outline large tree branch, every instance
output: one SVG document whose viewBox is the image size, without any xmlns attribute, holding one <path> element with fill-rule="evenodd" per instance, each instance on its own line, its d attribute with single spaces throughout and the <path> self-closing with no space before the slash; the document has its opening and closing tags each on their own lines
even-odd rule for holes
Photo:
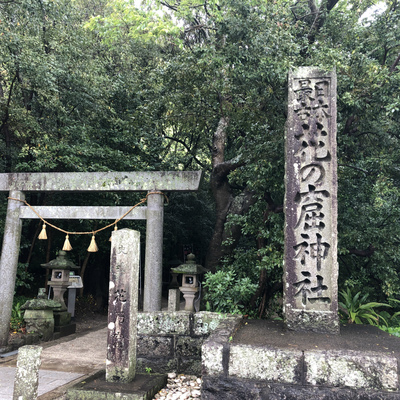
<svg viewBox="0 0 400 400">
<path fill-rule="evenodd" d="M 270 193 L 268 192 L 266 193 L 265 193 L 264 197 L 268 205 L 268 211 L 272 212 L 277 213 L 283 212 L 283 205 L 277 205 L 272 198 Z"/>
<path fill-rule="evenodd" d="M 183 140 L 176 138 L 168 136 L 164 136 L 164 138 L 177 142 L 184 146 L 187 151 L 196 162 L 204 169 L 208 168 L 206 166 L 206 165 L 199 160 L 198 159 L 192 152 L 192 151 Z"/>
<path fill-rule="evenodd" d="M 390 73 L 393 73 L 396 69 L 400 61 L 400 52 L 398 56 L 392 65 L 390 69 Z"/>
<path fill-rule="evenodd" d="M 338 164 L 339 167 L 345 167 L 349 168 L 362 172 L 367 175 L 370 175 L 370 172 L 361 168 L 355 166 L 343 164 Z"/>
<path fill-rule="evenodd" d="M 175 5 L 169 4 L 168 2 L 164 1 L 160 1 L 160 4 L 170 9 L 170 10 L 177 11 L 178 7 Z"/>
<path fill-rule="evenodd" d="M 213 172 L 215 176 L 219 179 L 221 179 L 226 178 L 229 173 L 242 166 L 245 164 L 244 162 L 239 160 L 240 161 L 229 161 L 221 163 L 214 167 Z"/>
<path fill-rule="evenodd" d="M 328 0 L 327 5 L 327 11 L 330 12 L 335 6 L 338 2 L 340 0 Z"/>
<path fill-rule="evenodd" d="M 225 159 L 225 145 L 227 137 L 227 129 L 229 125 L 229 117 L 222 116 L 219 121 L 217 128 L 214 133 L 213 137 L 212 156 L 212 164 L 213 168 L 222 163 L 224 163 Z"/>
<path fill-rule="evenodd" d="M 326 18 L 326 14 L 330 12 L 338 2 L 338 0 L 322 0 L 318 9 L 316 5 L 315 0 L 308 0 L 308 5 L 310 9 L 311 14 L 315 16 L 310 28 L 309 32 L 307 38 L 308 36 L 309 43 L 313 43 L 315 41 L 315 37 L 318 32 L 323 26 L 325 22 Z"/>
<path fill-rule="evenodd" d="M 353 123 L 356 121 L 357 117 L 355 115 L 351 115 L 347 118 L 343 132 L 344 135 L 349 135 L 357 131 L 357 128 L 352 128 Z"/>
<path fill-rule="evenodd" d="M 376 249 L 375 248 L 371 243 L 366 250 L 360 250 L 353 248 L 354 249 L 349 249 L 349 253 L 352 254 L 362 257 L 368 257 L 372 256 L 375 252 Z"/>
</svg>

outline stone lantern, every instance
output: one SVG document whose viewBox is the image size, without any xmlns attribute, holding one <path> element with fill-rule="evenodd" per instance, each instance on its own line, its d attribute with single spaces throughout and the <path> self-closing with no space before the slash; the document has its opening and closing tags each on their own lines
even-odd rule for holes
<svg viewBox="0 0 400 400">
<path fill-rule="evenodd" d="M 54 316 L 56 328 L 59 327 L 69 325 L 71 320 L 71 314 L 67 312 L 67 307 L 64 301 L 64 295 L 70 284 L 69 278 L 70 276 L 70 271 L 79 269 L 80 268 L 67 258 L 67 253 L 61 250 L 56 258 L 48 263 L 41 264 L 42 267 L 52 270 L 51 279 L 48 283 L 52 288 L 54 294 L 53 299 L 61 304 L 61 308 L 60 311 L 55 311 Z"/>
<path fill-rule="evenodd" d="M 53 312 L 61 308 L 61 304 L 57 301 L 47 299 L 45 291 L 45 288 L 40 288 L 37 299 L 29 300 L 20 308 L 24 310 L 24 320 L 25 320 L 28 333 L 38 333 L 41 340 L 46 341 L 53 339 L 54 325 L 55 327 Z"/>
<path fill-rule="evenodd" d="M 195 296 L 199 290 L 199 276 L 208 271 L 205 268 L 198 264 L 196 264 L 195 257 L 192 253 L 187 256 L 187 262 L 175 268 L 171 268 L 171 273 L 182 274 L 182 286 L 179 287 L 179 289 L 183 294 L 185 301 L 185 311 L 194 311 L 194 300 Z"/>
</svg>

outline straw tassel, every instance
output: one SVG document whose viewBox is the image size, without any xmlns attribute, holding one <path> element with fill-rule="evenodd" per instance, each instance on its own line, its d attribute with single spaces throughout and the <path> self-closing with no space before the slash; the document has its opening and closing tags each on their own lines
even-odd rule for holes
<svg viewBox="0 0 400 400">
<path fill-rule="evenodd" d="M 69 236 L 67 233 L 65 240 L 62 250 L 65 251 L 71 251 L 72 249 L 72 247 L 69 241 Z"/>
<path fill-rule="evenodd" d="M 46 240 L 47 238 L 46 228 L 46 224 L 43 224 L 42 229 L 38 237 L 38 239 L 42 240 Z"/>
<path fill-rule="evenodd" d="M 95 235 L 93 234 L 90 245 L 89 246 L 87 250 L 89 252 L 96 252 L 98 251 L 98 247 L 95 240 Z"/>
<path fill-rule="evenodd" d="M 115 224 L 114 229 L 115 232 L 118 228 L 117 229 L 117 224 Z M 109 239 L 110 243 L 112 240 L 112 234 Z"/>
</svg>

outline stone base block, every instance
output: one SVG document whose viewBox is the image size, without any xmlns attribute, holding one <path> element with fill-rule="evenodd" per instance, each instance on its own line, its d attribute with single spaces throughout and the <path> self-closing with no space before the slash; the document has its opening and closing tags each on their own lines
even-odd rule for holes
<svg viewBox="0 0 400 400">
<path fill-rule="evenodd" d="M 47 341 L 52 339 L 54 328 L 54 323 L 53 310 L 33 310 L 27 309 L 24 314 L 24 319 L 26 323 L 26 328 L 28 333 L 38 333 L 43 341 Z"/>
<path fill-rule="evenodd" d="M 193 314 L 188 312 L 150 312 L 146 313 L 138 313 L 138 322 L 137 326 L 139 334 L 147 334 L 160 335 L 169 334 L 190 335 L 191 321 Z"/>
<path fill-rule="evenodd" d="M 65 311 L 54 311 L 54 322 L 55 326 L 59 326 L 66 325 L 70 324 L 71 320 L 71 315 L 69 312 Z"/>
<path fill-rule="evenodd" d="M 99 371 L 67 391 L 66 400 L 110 400 L 114 399 L 123 400 L 149 400 L 153 398 L 155 394 L 163 388 L 167 382 L 167 376 L 155 374 L 137 374 L 132 382 L 126 383 L 107 382 L 105 379 L 105 371 Z"/>
<path fill-rule="evenodd" d="M 396 357 L 385 354 L 374 352 L 364 352 L 344 350 L 333 350 L 331 351 L 308 351 L 304 353 L 305 381 L 306 384 L 336 387 L 349 387 L 357 389 L 369 389 L 395 391 L 399 389 L 397 361 Z"/>
<path fill-rule="evenodd" d="M 60 326 L 55 326 L 54 330 L 53 339 L 54 340 L 59 339 L 59 338 L 73 334 L 76 332 L 76 323 L 71 323 L 71 324 Z"/>
<path fill-rule="evenodd" d="M 277 382 L 297 383 L 301 383 L 302 376 L 303 354 L 300 350 L 274 349 L 242 345 L 233 345 L 230 347 L 229 368 L 229 376 L 248 379 L 254 379 Z"/>
<path fill-rule="evenodd" d="M 400 399 L 399 369 L 400 361 L 400 341 L 375 327 L 354 325 L 342 327 L 340 335 L 331 335 L 306 332 L 291 332 L 283 329 L 283 324 L 274 321 L 250 320 L 244 323 L 230 341 L 220 328 L 205 341 L 202 347 L 202 400 L 251 400 L 277 400 L 281 399 L 306 400 L 385 400 Z"/>
<path fill-rule="evenodd" d="M 288 400 L 399 400 L 399 392 L 389 392 L 366 389 L 335 388 L 329 387 L 313 387 L 304 385 L 278 384 L 263 381 L 233 378 L 227 378 L 203 376 L 202 389 L 202 400 L 279 400 L 283 399 Z"/>
<path fill-rule="evenodd" d="M 327 334 L 340 334 L 340 327 L 338 313 L 334 312 L 310 310 L 304 310 L 292 309 L 287 306 L 285 312 L 285 323 L 288 330 L 320 333 Z"/>
</svg>

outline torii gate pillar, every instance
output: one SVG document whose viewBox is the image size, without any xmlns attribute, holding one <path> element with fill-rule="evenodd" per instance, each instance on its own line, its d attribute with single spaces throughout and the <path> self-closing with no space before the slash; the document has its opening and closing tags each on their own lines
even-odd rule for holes
<svg viewBox="0 0 400 400">
<path fill-rule="evenodd" d="M 3 242 L 2 248 L 5 254 L 0 260 L 0 336 L 0 346 L 7 344 L 10 326 L 10 316 L 11 316 L 18 262 L 18 258 L 20 247 L 22 225 L 22 221 L 19 217 L 19 211 L 22 203 L 16 200 L 8 200 L 7 214 L 5 224 Z M 25 198 L 22 192 L 13 190 L 9 192 L 9 197 L 17 199 L 24 200 Z"/>
<path fill-rule="evenodd" d="M 143 311 L 148 312 L 161 310 L 162 286 L 162 259 L 163 237 L 164 197 L 162 194 L 149 192 L 150 195 L 147 198 L 147 210 L 146 214 L 147 218 L 146 233 L 146 249 L 144 287 Z"/>
</svg>

